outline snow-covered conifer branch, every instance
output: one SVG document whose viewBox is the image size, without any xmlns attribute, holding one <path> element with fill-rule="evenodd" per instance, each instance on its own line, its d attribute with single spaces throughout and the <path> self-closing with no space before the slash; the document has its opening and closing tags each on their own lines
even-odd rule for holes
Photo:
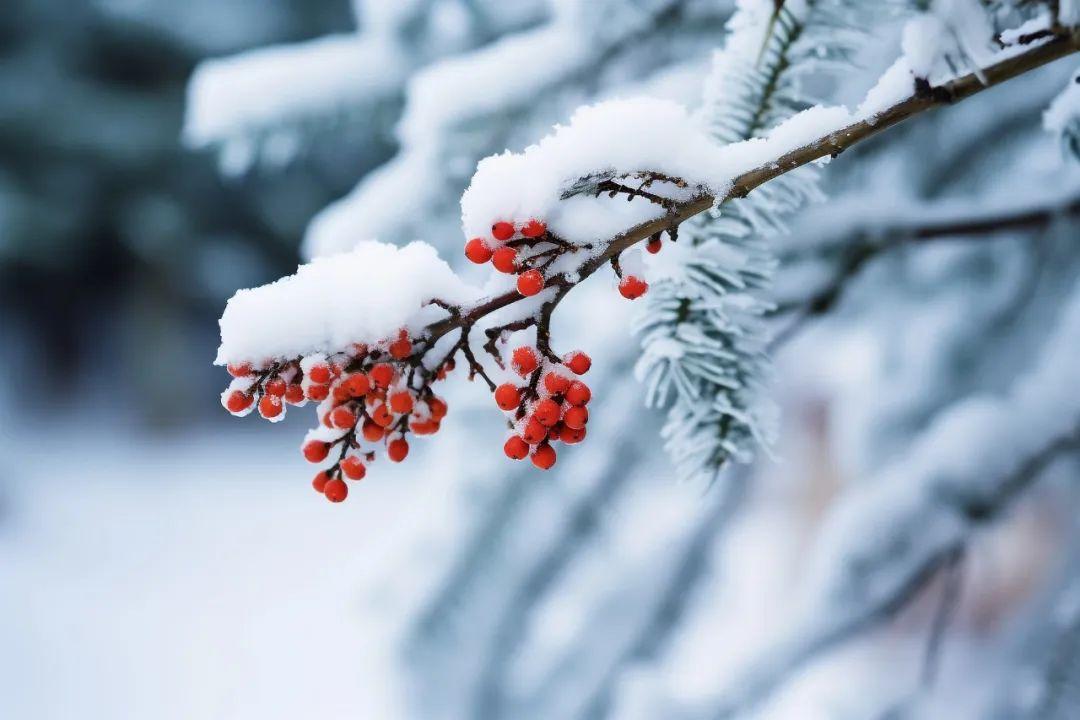
<svg viewBox="0 0 1080 720">
<path fill-rule="evenodd" d="M 217 362 L 229 365 L 236 378 L 222 399 L 232 412 L 245 415 L 256 402 L 264 417 L 282 418 L 286 401 L 319 400 L 322 428 L 309 434 L 304 453 L 315 462 L 326 458 L 331 448 L 340 448 L 336 464 L 316 478 L 316 487 L 333 487 L 333 499 L 344 499 L 343 468 L 363 471 L 360 433 L 371 443 L 387 440 L 390 458 L 400 461 L 409 450 L 404 435 L 437 432 L 446 405 L 431 389 L 462 354 L 471 376 L 480 375 L 493 390 L 513 432 L 503 449 L 515 460 L 530 455 L 538 467 L 550 467 L 556 456 L 548 441 L 581 442 L 587 417 L 588 388 L 567 375 L 587 372 L 590 360 L 578 351 L 561 356 L 552 349 L 549 318 L 571 289 L 609 262 L 618 266 L 621 293 L 632 300 L 647 290 L 637 256 L 625 252 L 638 242 L 668 233 L 673 241 L 679 224 L 727 199 L 740 198 L 773 179 L 849 147 L 927 109 L 964 98 L 1078 49 L 1078 35 L 1063 32 L 975 73 L 957 78 L 878 110 L 813 107 L 776 126 L 765 136 L 718 146 L 678 106 L 660 101 L 615 101 L 580 110 L 569 124 L 523 153 L 491 157 L 481 163 L 462 202 L 467 257 L 515 277 L 514 289 L 492 294 L 502 283 L 494 279 L 486 290 L 466 287 L 426 246 L 415 244 L 399 251 L 374 243 L 305 267 L 294 277 L 235 296 L 222 319 L 222 345 Z M 510 366 L 526 381 L 497 384 L 474 350 L 473 332 L 482 330 L 489 340 L 484 346 L 500 369 Z M 535 346 L 520 346 L 506 357 L 500 347 L 514 332 L 534 332 Z"/>
<path fill-rule="evenodd" d="M 729 717 L 761 702 L 794 670 L 866 627 L 886 618 L 921 588 L 926 580 L 965 544 L 976 528 L 998 516 L 1060 456 L 1080 450 L 1080 398 L 1060 390 L 1080 383 L 1080 367 L 1073 356 L 1080 339 L 1080 289 L 1077 285 L 1032 368 L 1002 396 L 973 396 L 960 401 L 936 418 L 910 450 L 869 481 L 854 490 L 834 509 L 812 563 L 814 582 L 807 592 L 807 602 L 774 644 L 722 696 L 718 717 Z"/>
</svg>

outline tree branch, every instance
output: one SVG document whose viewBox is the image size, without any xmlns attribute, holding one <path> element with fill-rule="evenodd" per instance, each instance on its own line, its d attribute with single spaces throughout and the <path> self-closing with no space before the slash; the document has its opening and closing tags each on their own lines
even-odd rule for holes
<svg viewBox="0 0 1080 720">
<path fill-rule="evenodd" d="M 602 251 L 583 262 L 576 272 L 580 283 L 611 259 L 635 244 L 657 233 L 666 231 L 719 203 L 731 199 L 744 197 L 761 185 L 779 176 L 827 156 L 834 157 L 856 144 L 927 110 L 961 101 L 999 84 L 1080 50 L 1080 32 L 1062 30 L 1045 42 L 983 69 L 984 84 L 975 73 L 964 75 L 934 88 L 931 93 L 918 93 L 869 118 L 848 125 L 735 178 L 723 197 L 704 193 L 674 204 L 660 217 L 637 225 L 607 241 Z M 518 302 L 523 297 L 514 290 L 485 300 L 455 315 L 429 325 L 427 331 L 433 340 L 457 327 L 471 326 L 486 315 Z"/>
</svg>

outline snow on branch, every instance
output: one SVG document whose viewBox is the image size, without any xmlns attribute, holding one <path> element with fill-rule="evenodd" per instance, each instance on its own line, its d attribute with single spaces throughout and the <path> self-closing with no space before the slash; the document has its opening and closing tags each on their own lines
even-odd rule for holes
<svg viewBox="0 0 1080 720">
<path fill-rule="evenodd" d="M 351 256 L 329 257 L 279 284 L 239 294 L 225 311 L 220 361 L 237 377 L 222 401 L 235 414 L 246 414 L 255 404 L 269 420 L 283 417 L 286 405 L 317 401 L 321 426 L 303 446 L 308 459 L 320 463 L 337 447 L 337 461 L 314 482 L 332 500 L 343 500 L 348 490 L 340 478 L 361 476 L 376 454 L 364 445 L 385 442 L 391 460 L 402 461 L 409 450 L 404 435 L 436 433 L 447 406 L 431 389 L 462 357 L 471 378 L 479 375 L 493 392 L 511 430 L 503 449 L 513 460 L 528 457 L 540 468 L 550 468 L 557 459 L 551 442 L 577 443 L 584 439 L 591 391 L 573 376 L 585 373 L 591 362 L 583 352 L 556 353 L 550 333 L 551 315 L 570 290 L 606 264 L 613 266 L 622 296 L 637 299 L 649 289 L 639 252 L 625 252 L 644 239 L 658 251 L 664 232 L 673 243 L 680 223 L 729 198 L 742 197 L 769 180 L 842 150 L 924 110 L 964 98 L 1078 49 L 1080 38 L 1064 33 L 995 64 L 906 99 L 871 117 L 853 120 L 846 108 L 813 108 L 792 117 L 765 136 L 715 147 L 678 107 L 659 101 L 615 101 L 577 112 L 570 124 L 520 155 L 507 154 L 482 163 L 462 203 L 468 259 L 497 269 L 483 296 L 456 280 L 430 249 L 418 244 L 397 252 L 373 243 Z M 530 333 L 534 342 L 510 349 L 507 343 L 519 333 Z M 498 384 L 484 353 L 507 379 Z"/>
<path fill-rule="evenodd" d="M 1061 312 L 1058 322 L 1030 371 L 1001 396 L 977 395 L 964 399 L 940 414 L 908 451 L 875 477 L 851 490 L 833 510 L 811 563 L 813 581 L 802 609 L 777 640 L 722 698 L 718 717 L 730 717 L 760 703 L 797 668 L 872 623 L 883 620 L 914 595 L 930 576 L 961 549 L 976 527 L 998 516 L 1016 497 L 1038 479 L 1042 470 L 1061 454 L 1080 449 L 1080 395 L 1063 390 L 1080 384 L 1080 367 L 1074 354 L 1080 345 L 1080 285 Z"/>
</svg>

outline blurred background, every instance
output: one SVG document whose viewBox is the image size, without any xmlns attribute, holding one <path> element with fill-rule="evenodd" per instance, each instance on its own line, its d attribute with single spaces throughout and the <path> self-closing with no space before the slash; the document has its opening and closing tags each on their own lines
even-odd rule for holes
<svg viewBox="0 0 1080 720">
<path fill-rule="evenodd" d="M 814 545 L 834 505 L 904 453 L 939 412 L 973 392 L 1004 390 L 1030 363 L 1076 281 L 1079 177 L 1041 117 L 1074 70 L 1067 59 L 952 108 L 919 117 L 838 158 L 821 176 L 829 200 L 789 219 L 790 231 L 766 238 L 780 260 L 776 300 L 806 299 L 842 279 L 846 290 L 827 316 L 805 325 L 777 354 L 772 390 L 783 416 L 777 452 L 712 488 L 678 481 L 657 438 L 664 414 L 644 408 L 631 369 L 639 348 L 630 331 L 634 312 L 601 277 L 579 290 L 586 317 L 561 318 L 558 337 L 593 354 L 595 406 L 588 444 L 565 453 L 555 471 L 542 475 L 501 460 L 498 417 L 481 388 L 453 380 L 446 431 L 397 468 L 382 467 L 336 507 L 309 489 L 310 468 L 296 451 L 310 414 L 296 411 L 278 425 L 230 418 L 219 406 L 226 373 L 213 366 L 219 315 L 231 293 L 291 273 L 305 257 L 346 249 L 358 239 L 428 240 L 463 271 L 457 201 L 480 157 L 530 144 L 582 102 L 645 93 L 700 105 L 701 85 L 735 4 L 718 0 L 411 0 L 391 3 L 338 0 L 7 0 L 0 16 L 0 364 L 9 380 L 0 389 L 0 718 L 668 718 L 717 716 L 727 683 L 760 657 L 781 659 L 753 713 L 776 718 L 959 717 L 1077 717 L 1080 621 L 1073 580 L 1077 564 L 1077 454 L 1054 459 L 1039 484 L 965 536 L 963 548 L 923 577 L 917 592 L 806 653 L 787 656 L 776 633 L 800 612 Z M 898 54 L 899 15 L 861 29 L 854 65 L 816 81 L 815 94 L 856 103 Z M 928 222 L 946 227 L 938 241 L 890 250 L 853 265 L 843 243 L 916 231 Z"/>
</svg>

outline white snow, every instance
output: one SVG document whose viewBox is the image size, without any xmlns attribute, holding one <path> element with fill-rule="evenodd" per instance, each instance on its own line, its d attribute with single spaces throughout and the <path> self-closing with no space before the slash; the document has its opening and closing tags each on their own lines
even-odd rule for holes
<svg viewBox="0 0 1080 720">
<path fill-rule="evenodd" d="M 296 274 L 261 287 L 237 292 L 228 303 L 220 322 L 222 339 L 215 364 L 244 361 L 261 362 L 268 358 L 289 358 L 317 352 L 336 352 L 354 342 L 376 343 L 393 337 L 400 328 L 414 332 L 446 313 L 442 309 L 423 305 L 435 297 L 460 305 L 477 299 L 481 291 L 462 282 L 429 244 L 417 242 L 401 247 L 365 240 L 351 252 L 317 259 L 299 268 Z"/>
<path fill-rule="evenodd" d="M 183 137 L 190 146 L 201 147 L 243 136 L 255 130 L 348 106 L 368 96 L 391 91 L 402 84 L 407 67 L 396 45 L 381 37 L 343 34 L 291 45 L 270 47 L 201 63 L 190 80 Z"/>
<path fill-rule="evenodd" d="M 1071 78 L 1065 89 L 1054 99 L 1043 115 L 1043 125 L 1046 130 L 1056 133 L 1062 133 L 1072 124 L 1080 123 L 1080 73 L 1076 73 Z"/>
</svg>

